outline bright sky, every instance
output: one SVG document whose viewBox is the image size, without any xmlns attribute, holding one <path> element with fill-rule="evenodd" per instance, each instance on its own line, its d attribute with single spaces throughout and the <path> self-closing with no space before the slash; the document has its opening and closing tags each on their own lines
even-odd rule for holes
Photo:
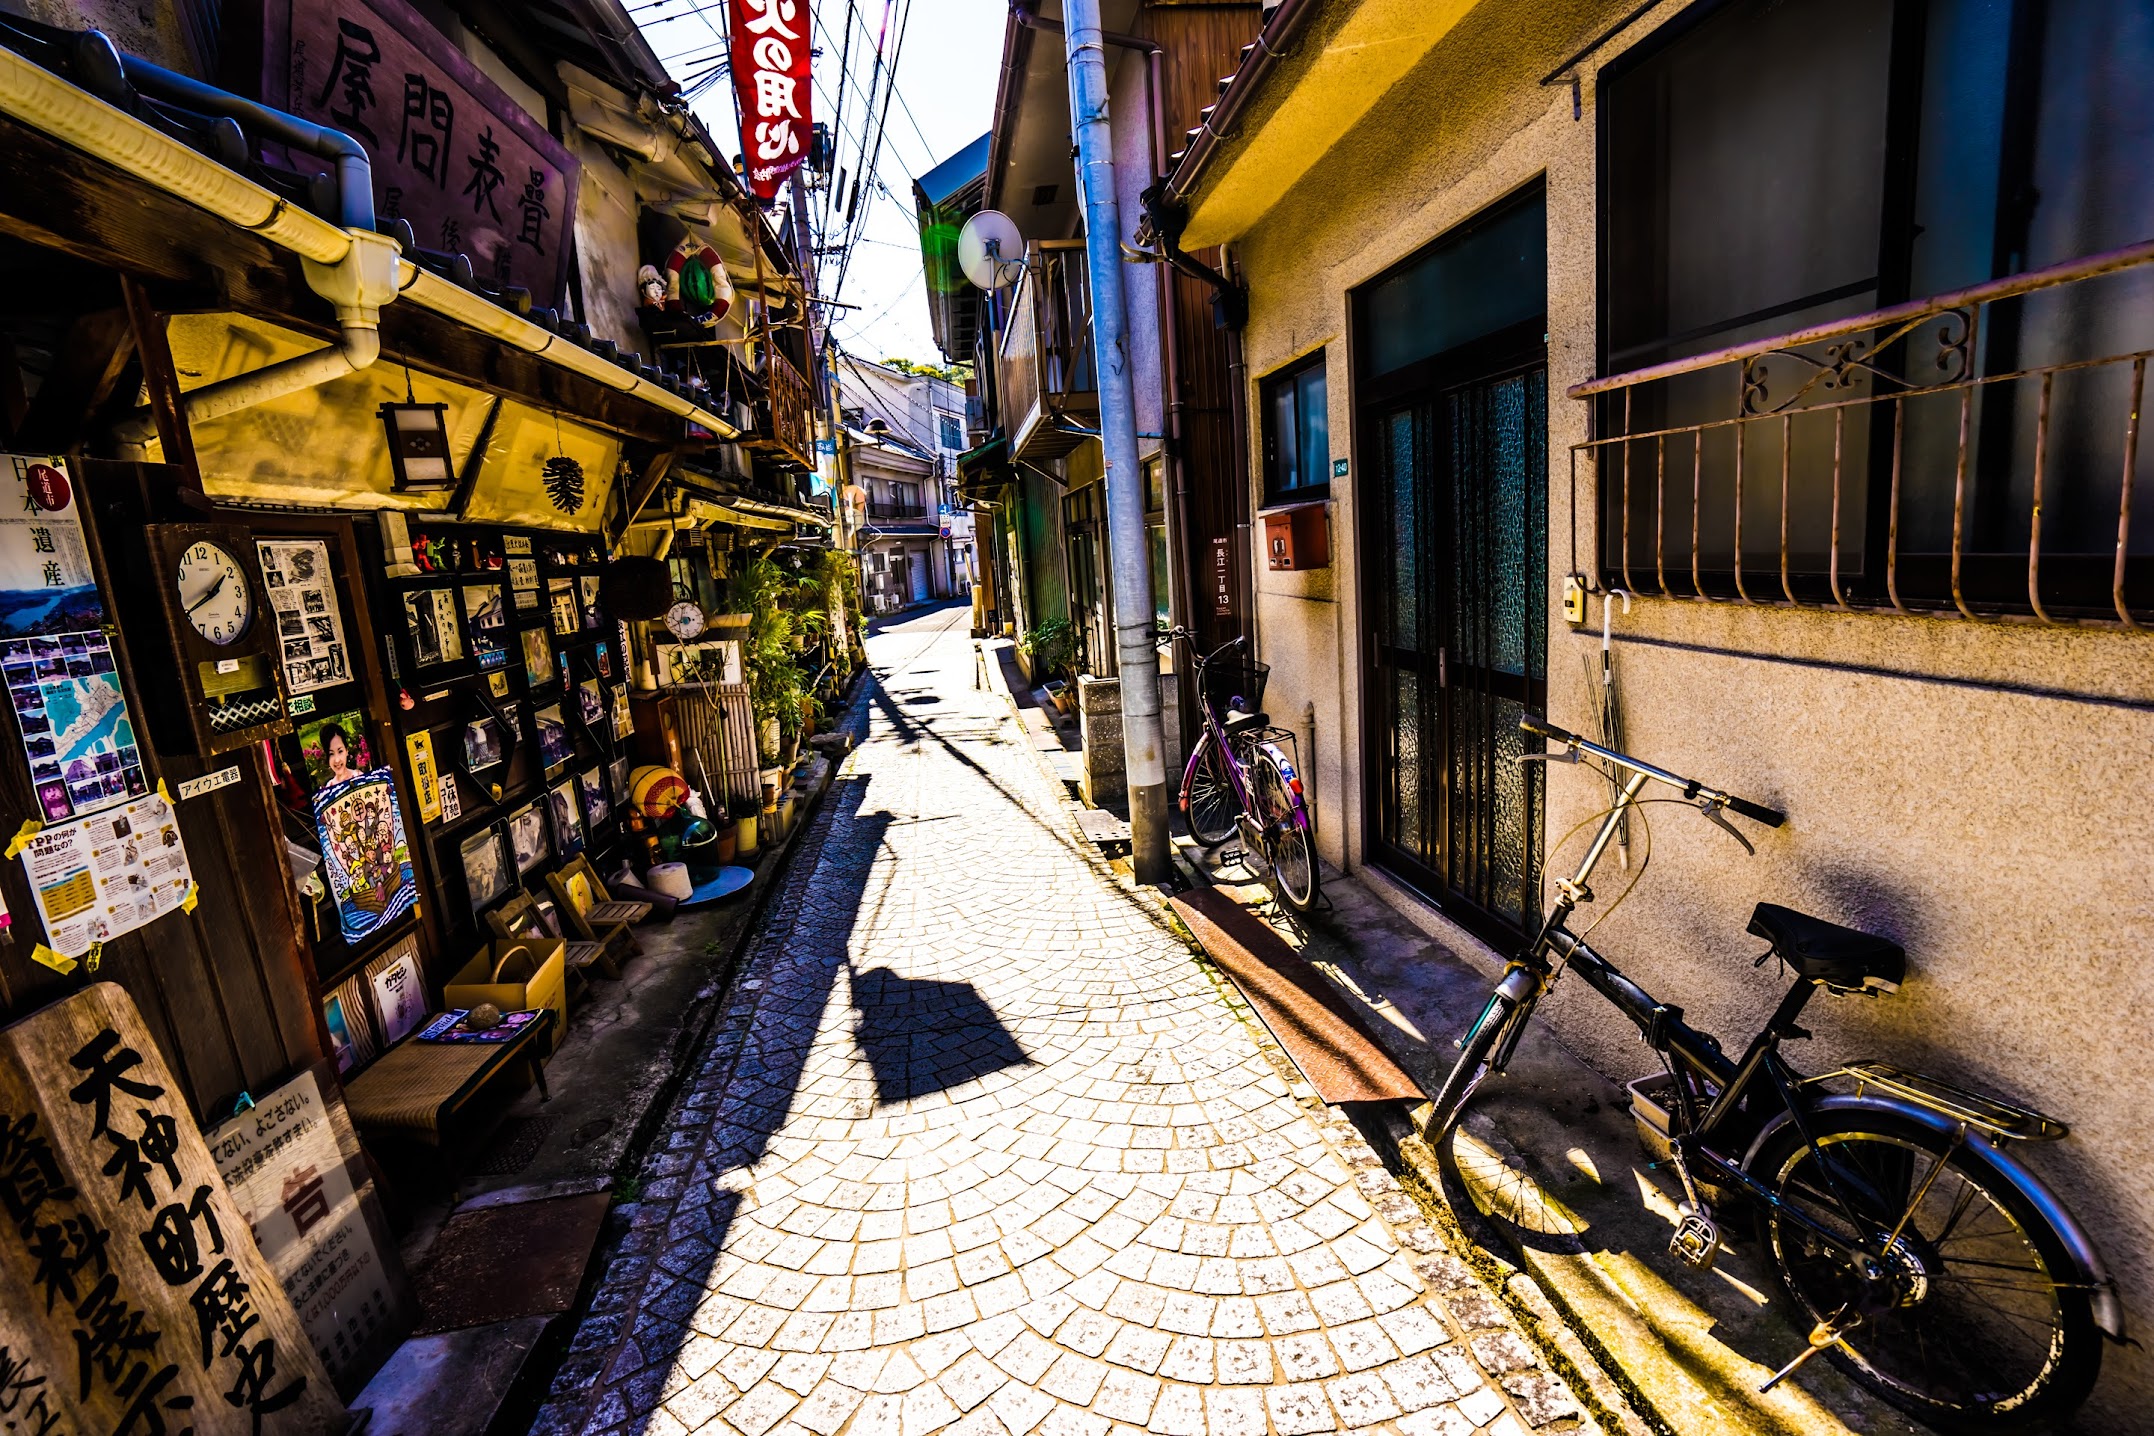
<svg viewBox="0 0 2154 1436">
<path fill-rule="evenodd" d="M 1000 63 L 1007 0 L 813 0 L 818 33 L 813 119 L 827 123 L 838 98 L 840 56 L 848 26 L 852 34 L 844 88 L 838 163 L 849 176 L 861 167 L 865 88 L 874 74 L 878 34 L 886 60 L 896 51 L 895 96 L 889 107 L 873 186 L 863 188 L 858 202 L 865 216 L 838 299 L 865 307 L 843 313 L 834 328 L 846 350 L 870 359 L 894 357 L 941 363 L 928 320 L 911 187 L 913 179 L 978 138 L 990 125 Z M 631 0 L 630 11 L 675 79 L 692 88 L 724 57 L 725 0 Z M 720 76 L 693 98 L 695 111 L 722 144 L 738 134 L 729 76 Z M 823 291 L 837 282 L 838 254 L 824 256 Z M 823 245 L 839 244 L 843 229 L 834 219 Z M 825 196 L 811 193 L 812 212 L 820 217 Z"/>
</svg>

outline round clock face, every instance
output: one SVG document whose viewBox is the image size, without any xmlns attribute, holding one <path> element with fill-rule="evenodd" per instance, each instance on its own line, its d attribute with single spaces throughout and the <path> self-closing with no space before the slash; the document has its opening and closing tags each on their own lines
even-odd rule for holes
<svg viewBox="0 0 2154 1436">
<path fill-rule="evenodd" d="M 177 571 L 178 598 L 188 621 L 209 643 L 224 645 L 237 641 L 249 628 L 253 614 L 253 598 L 240 562 L 220 544 L 204 540 L 190 544 L 180 555 Z"/>
<path fill-rule="evenodd" d="M 701 634 L 706 629 L 706 619 L 700 607 L 691 601 L 683 600 L 672 605 L 665 614 L 664 625 L 678 640 L 685 642 Z"/>
</svg>

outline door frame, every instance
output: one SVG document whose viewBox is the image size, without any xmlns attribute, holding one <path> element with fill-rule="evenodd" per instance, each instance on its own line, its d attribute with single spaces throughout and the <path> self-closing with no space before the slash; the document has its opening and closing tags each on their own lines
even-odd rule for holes
<svg viewBox="0 0 2154 1436">
<path fill-rule="evenodd" d="M 1416 404 L 1439 405 L 1450 390 L 1548 368 L 1547 322 L 1544 316 L 1524 321 L 1370 380 L 1356 373 L 1351 399 L 1353 466 L 1357 479 L 1358 660 L 1362 676 L 1358 720 L 1361 745 L 1361 849 L 1363 859 L 1500 951 L 1517 946 L 1523 929 L 1462 894 L 1447 891 L 1442 872 L 1428 869 L 1384 838 L 1385 782 L 1391 734 L 1375 712 L 1383 699 L 1379 650 L 1389 590 L 1394 539 L 1384 516 L 1389 504 L 1376 490 L 1385 473 L 1383 415 Z M 1541 677 L 1524 679 L 1526 707 L 1546 711 L 1546 651 Z M 1546 607 L 1548 571 L 1545 551 L 1527 555 L 1526 572 L 1539 575 L 1541 607 Z M 1438 772 L 1439 792 L 1423 800 L 1446 804 L 1437 822 L 1448 823 L 1449 773 Z M 1544 858 L 1544 832 L 1530 835 L 1530 867 L 1536 875 Z M 1528 881 L 1527 925 L 1538 907 L 1537 884 Z M 1421 555 L 1424 563 L 1453 563 L 1449 550 Z M 1545 514 L 1547 474 L 1540 474 Z M 1437 625 L 1439 617 L 1430 613 L 1422 622 Z M 1439 734 L 1444 715 L 1429 728 Z"/>
</svg>

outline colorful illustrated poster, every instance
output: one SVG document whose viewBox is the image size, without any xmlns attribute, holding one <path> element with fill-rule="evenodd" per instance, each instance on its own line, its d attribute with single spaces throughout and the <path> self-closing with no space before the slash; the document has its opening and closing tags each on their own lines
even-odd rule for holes
<svg viewBox="0 0 2154 1436">
<path fill-rule="evenodd" d="M 427 1013 L 425 986 L 420 976 L 416 935 L 407 935 L 386 953 L 369 963 L 366 973 L 381 1026 L 381 1038 L 384 1046 L 393 1045 L 422 1021 Z"/>
<path fill-rule="evenodd" d="M 440 777 L 433 750 L 431 732 L 423 729 L 406 736 L 406 744 L 411 776 L 423 822 L 437 821 L 442 815 L 442 803 L 440 791 Z"/>
<path fill-rule="evenodd" d="M 173 806 L 156 792 L 118 808 L 40 831 L 23 849 L 22 858 L 44 928 L 47 945 L 64 956 L 75 957 L 180 907 L 194 884 Z"/>
<path fill-rule="evenodd" d="M 343 622 L 334 587 L 326 541 L 311 540 L 261 540 L 256 543 L 265 587 L 277 622 L 288 692 L 296 695 L 346 682 L 352 678 Z"/>
<path fill-rule="evenodd" d="M 335 1381 L 349 1382 L 371 1370 L 369 1349 L 394 1343 L 399 1307 L 362 1207 L 363 1187 L 355 1187 L 313 1072 L 304 1071 L 291 1082 L 204 1136 L 230 1197 L 293 1304 L 303 1329 Z"/>
<path fill-rule="evenodd" d="M 317 829 L 321 840 L 324 872 L 338 911 L 341 932 L 347 941 L 358 941 L 411 909 L 417 897 L 411 857 L 390 771 L 385 767 L 321 789 L 314 796 Z"/>
<path fill-rule="evenodd" d="M 350 780 L 374 767 L 366 732 L 366 722 L 363 713 L 353 710 L 322 717 L 299 726 L 298 733 L 302 759 L 311 789 L 316 789 Z"/>
<path fill-rule="evenodd" d="M 70 480 L 59 459 L 0 454 L 0 661 L 44 822 L 58 822 L 143 796 L 150 788 L 105 627 L 110 620 L 89 559 Z"/>
</svg>

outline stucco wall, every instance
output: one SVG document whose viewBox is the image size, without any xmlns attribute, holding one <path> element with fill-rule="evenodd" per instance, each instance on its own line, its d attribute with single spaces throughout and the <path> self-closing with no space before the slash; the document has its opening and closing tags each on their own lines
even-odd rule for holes
<svg viewBox="0 0 2154 1436">
<path fill-rule="evenodd" d="M 2154 1101 L 2154 971 L 2141 958 L 2154 934 L 2145 809 L 2154 784 L 2154 636 L 1642 599 L 1615 626 L 1627 746 L 1645 758 L 1789 811 L 1788 827 L 1756 837 L 1756 858 L 1680 807 L 1650 809 L 1653 856 L 1645 880 L 1593 939 L 1646 987 L 1736 1044 L 1763 1022 L 1782 984 L 1750 963 L 1762 945 L 1742 931 L 1755 901 L 1775 901 L 1890 935 L 1907 946 L 1912 977 L 1891 999 L 1817 999 L 1811 1010 L 1817 1040 L 1790 1053 L 1813 1070 L 1847 1057 L 1881 1056 L 2034 1104 L 2072 1123 L 2074 1139 L 2031 1156 L 2097 1238 L 2140 1328 L 2154 1313 L 2154 1195 L 2136 1178 L 2154 1167 L 2154 1141 L 2142 1114 Z M 1586 436 L 1586 406 L 1562 395 L 1595 369 L 1595 120 L 1590 72 L 1577 121 L 1568 90 L 1538 78 L 1626 6 L 1487 3 L 1473 14 L 1282 204 L 1242 236 L 1236 254 L 1254 294 L 1246 341 L 1253 413 L 1257 378 L 1320 345 L 1327 352 L 1333 456 L 1353 454 L 1348 293 L 1358 285 L 1517 188 L 1545 176 L 1549 201 L 1549 717 L 1574 729 L 1589 723 L 1583 659 L 1598 647 L 1597 622 L 1574 634 L 1559 615 L 1561 576 L 1570 566 L 1569 446 Z M 1354 476 L 1333 482 L 1333 568 L 1308 574 L 1255 574 L 1260 645 L 1274 672 L 1267 706 L 1277 718 L 1316 704 L 1320 849 L 1333 862 L 1361 862 L 1359 609 Z M 1573 1048 L 1614 1078 L 1637 1076 L 1651 1064 L 1635 1033 L 1589 990 L 1572 983 L 1546 1009 Z M 2094 1408 L 2137 1428 L 2154 1387 L 2154 1359 L 2113 1348 Z M 1545 832 L 1556 838 L 1606 799 L 1584 772 L 1552 772 Z M 1597 58 L 1603 62 L 1683 7 L 1673 0 Z M 1593 553 L 1589 488 L 1582 487 L 1578 553 Z"/>
</svg>

